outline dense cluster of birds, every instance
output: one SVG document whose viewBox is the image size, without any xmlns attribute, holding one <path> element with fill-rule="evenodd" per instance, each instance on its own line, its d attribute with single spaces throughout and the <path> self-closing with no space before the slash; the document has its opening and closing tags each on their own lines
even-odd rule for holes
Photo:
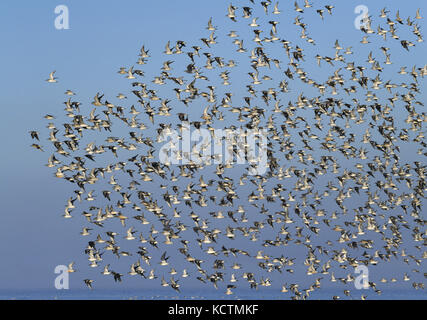
<svg viewBox="0 0 427 320">
<path fill-rule="evenodd" d="M 179 291 L 187 278 L 220 288 L 228 295 L 239 286 L 255 289 L 271 286 L 274 280 L 295 299 L 306 299 L 325 282 L 348 284 L 343 295 L 354 297 L 355 268 L 360 265 L 372 268 L 388 264 L 402 264 L 392 278 L 369 279 L 369 291 L 355 291 L 363 299 L 372 291 L 381 294 L 384 283 L 409 281 L 414 289 L 424 289 L 426 249 L 424 194 L 426 187 L 426 144 L 423 125 L 427 121 L 423 103 L 417 98 L 421 92 L 420 82 L 427 73 L 427 67 L 398 65 L 398 71 L 393 69 L 394 59 L 405 55 L 423 42 L 420 26 L 420 11 L 405 19 L 384 9 L 374 16 L 364 15 L 357 54 L 333 38 L 331 54 L 320 52 L 304 18 L 307 14 L 314 23 L 324 23 L 335 14 L 335 6 L 299 1 L 285 9 L 273 1 L 248 1 L 246 6 L 228 5 L 227 16 L 233 29 L 220 41 L 220 31 L 211 18 L 207 24 L 207 35 L 192 47 L 184 41 L 167 42 L 163 56 L 156 56 L 154 63 L 166 55 L 160 72 L 149 78 L 150 51 L 142 46 L 135 66 L 123 67 L 117 72 L 132 83 L 131 97 L 115 92 L 116 98 L 98 92 L 88 108 L 74 99 L 74 91 L 66 90 L 65 117 L 46 115 L 52 151 L 47 166 L 55 171 L 55 176 L 77 186 L 65 208 L 64 218 L 83 219 L 82 237 L 92 237 L 84 251 L 93 270 L 118 282 L 133 277 Z M 250 175 L 257 159 L 247 159 L 245 164 L 217 159 L 201 163 L 192 160 L 192 156 L 200 156 L 200 150 L 192 147 L 191 154 L 179 154 L 182 164 L 161 163 L 158 154 L 162 132 L 176 130 L 182 133 L 185 122 L 194 130 L 222 128 L 228 129 L 267 130 L 267 167 L 264 175 Z M 300 31 L 300 37 L 292 41 L 283 37 L 292 34 L 291 27 Z M 294 21 L 285 32 L 279 32 L 280 23 Z M 124 262 L 128 269 L 118 269 L 111 266 L 117 261 Z M 398 44 L 394 57 L 386 41 Z M 55 84 L 58 80 L 53 71 L 46 81 Z M 42 151 L 48 150 L 36 140 L 32 147 Z M 83 281 L 90 288 L 97 282 L 89 277 Z M 236 157 L 237 150 L 233 145 L 225 151 Z M 31 138 L 39 141 L 39 132 L 30 131 Z M 247 40 L 243 35 L 249 31 L 255 38 Z M 68 272 L 76 271 L 72 262 Z M 226 50 L 215 49 L 226 44 Z"/>
</svg>

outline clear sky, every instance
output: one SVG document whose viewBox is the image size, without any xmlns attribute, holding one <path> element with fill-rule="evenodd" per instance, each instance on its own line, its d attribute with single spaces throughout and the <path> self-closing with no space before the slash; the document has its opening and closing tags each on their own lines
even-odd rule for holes
<svg viewBox="0 0 427 320">
<path fill-rule="evenodd" d="M 81 0 L 67 1 L 35 1 L 9 0 L 0 2 L 0 30 L 1 70 L 0 85 L 2 114 L 0 127 L 2 152 L 0 171 L 0 290 L 22 290 L 53 289 L 54 273 L 55 266 L 75 261 L 77 270 L 81 264 L 87 270 L 87 261 L 82 252 L 87 242 L 79 235 L 82 220 L 74 219 L 64 220 L 62 216 L 66 202 L 74 187 L 54 177 L 52 171 L 45 166 L 49 154 L 35 151 L 30 146 L 29 130 L 36 129 L 43 132 L 47 123 L 42 117 L 46 114 L 57 114 L 62 113 L 65 90 L 70 89 L 77 93 L 77 99 L 90 108 L 89 104 L 96 92 L 108 92 L 111 96 L 121 92 L 130 95 L 129 83 L 117 74 L 119 67 L 128 67 L 135 64 L 137 55 L 142 45 L 150 50 L 151 61 L 156 61 L 158 69 L 166 58 L 162 53 L 167 41 L 185 40 L 189 44 L 201 44 L 199 39 L 210 34 L 205 28 L 211 16 L 221 35 L 219 42 L 234 27 L 226 16 L 229 1 L 187 0 L 183 1 L 167 0 L 145 1 L 134 0 L 120 1 Z M 361 34 L 354 26 L 355 6 L 366 5 L 376 20 L 381 9 L 385 6 L 392 11 L 399 9 L 402 17 L 414 16 L 417 8 L 421 8 L 421 13 L 427 16 L 426 0 L 390 1 L 330 0 L 336 7 L 333 16 L 326 15 L 324 23 L 315 15 L 303 21 L 311 27 L 310 35 L 318 45 L 306 50 L 307 54 L 335 55 L 333 46 L 337 38 L 344 47 L 352 46 L 354 51 L 362 49 L 364 61 L 370 51 L 360 46 Z M 385 44 L 394 50 L 393 59 L 396 63 L 395 69 L 401 64 L 424 66 L 427 52 L 423 43 L 409 54 L 396 42 L 389 41 Z M 297 28 L 290 22 L 293 15 L 293 2 L 281 0 L 280 4 L 283 12 L 278 29 L 281 36 L 290 40 L 298 39 Z M 62 4 L 69 7 L 70 30 L 57 30 L 54 25 L 55 7 Z M 112 280 L 97 276 L 97 289 L 119 288 Z M 80 289 L 84 287 L 82 274 L 76 273 L 71 276 L 70 285 L 72 289 Z M 44 81 L 54 69 L 60 82 L 53 87 Z M 233 44 L 222 43 L 218 53 L 225 55 Z M 128 279 L 121 287 L 140 287 Z M 314 6 L 325 5 L 326 1 L 312 0 Z M 314 75 L 321 76 L 323 71 L 316 69 Z M 243 1 L 232 1 L 239 8 Z M 403 268 L 398 263 L 390 269 Z M 426 96 L 423 92 L 420 99 L 426 102 Z M 45 134 L 41 144 L 47 144 Z M 240 75 L 247 82 L 247 75 Z M 426 23 L 422 20 L 422 32 Z"/>
</svg>

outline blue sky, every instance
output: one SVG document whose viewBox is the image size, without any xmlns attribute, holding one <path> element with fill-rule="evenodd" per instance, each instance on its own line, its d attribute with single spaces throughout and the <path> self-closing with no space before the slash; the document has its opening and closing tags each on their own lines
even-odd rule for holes
<svg viewBox="0 0 427 320">
<path fill-rule="evenodd" d="M 0 84 L 2 113 L 0 131 L 3 138 L 0 172 L 0 192 L 2 203 L 0 214 L 0 290 L 23 290 L 52 289 L 55 276 L 53 271 L 56 265 L 75 261 L 79 270 L 79 263 L 86 266 L 87 262 L 82 254 L 86 241 L 79 235 L 81 220 L 64 221 L 62 214 L 69 194 L 74 190 L 73 186 L 55 178 L 52 171 L 44 165 L 49 155 L 31 149 L 28 131 L 34 129 L 43 132 L 47 123 L 42 117 L 46 114 L 60 114 L 63 108 L 64 90 L 71 89 L 77 93 L 77 99 L 88 106 L 96 92 L 107 92 L 111 95 L 121 92 L 129 94 L 129 82 L 117 74 L 119 67 L 128 67 L 135 64 L 136 58 L 142 45 L 149 49 L 156 69 L 166 59 L 162 52 L 167 41 L 185 40 L 189 44 L 200 43 L 199 39 L 209 34 L 205 28 L 210 17 L 219 28 L 219 42 L 233 28 L 233 24 L 225 17 L 229 1 L 216 0 L 212 1 L 198 0 L 124 1 L 29 1 L 9 1 L 0 2 L 0 35 L 2 56 Z M 402 7 L 402 0 L 366 2 L 357 0 L 331 1 L 336 7 L 333 17 L 326 13 L 324 23 L 315 15 L 304 20 L 311 28 L 310 36 L 319 44 L 305 51 L 309 55 L 315 55 L 318 51 L 330 56 L 334 55 L 333 45 L 337 38 L 344 47 L 352 46 L 354 51 L 362 50 L 363 61 L 370 50 L 360 45 L 361 33 L 353 25 L 356 15 L 353 10 L 357 5 L 366 4 L 376 19 L 381 8 L 385 6 L 392 11 L 399 9 L 402 17 L 414 16 L 417 8 L 422 8 L 421 13 L 427 15 L 426 1 L 420 0 L 406 1 Z M 425 63 L 425 45 L 421 45 L 409 53 L 403 50 L 398 43 L 388 40 L 387 44 L 394 53 L 392 59 L 399 63 L 422 67 Z M 284 15 L 278 27 L 280 35 L 291 40 L 298 39 L 297 28 L 290 23 L 294 4 L 280 3 Z M 55 15 L 54 8 L 62 3 L 69 7 L 70 30 L 56 30 L 54 26 Z M 71 289 L 83 288 L 82 275 L 77 273 L 72 275 L 70 282 Z M 100 278 L 97 283 L 99 289 L 118 288 L 111 279 L 105 280 Z M 59 80 L 58 84 L 51 86 L 44 81 L 54 69 Z M 218 54 L 227 54 L 231 47 L 225 40 L 219 44 Z M 316 7 L 327 3 L 323 1 L 311 0 Z M 403 267 L 397 263 L 388 268 L 395 270 Z M 316 68 L 314 75 L 321 77 L 323 72 Z M 243 1 L 232 1 L 238 7 Z M 424 102 L 426 96 L 423 92 L 420 98 Z M 125 286 L 134 287 L 129 281 Z M 234 81 L 241 81 L 238 75 Z M 244 74 L 241 79 L 247 80 Z"/>
</svg>

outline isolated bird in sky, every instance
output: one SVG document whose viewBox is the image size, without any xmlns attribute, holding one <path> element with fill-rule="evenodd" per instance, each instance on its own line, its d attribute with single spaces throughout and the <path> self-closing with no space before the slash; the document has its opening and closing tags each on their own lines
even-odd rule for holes
<svg viewBox="0 0 427 320">
<path fill-rule="evenodd" d="M 55 83 L 57 82 L 57 78 L 55 77 L 54 76 L 54 75 L 56 71 L 54 71 L 49 74 L 49 78 L 46 81 L 49 83 Z"/>
</svg>

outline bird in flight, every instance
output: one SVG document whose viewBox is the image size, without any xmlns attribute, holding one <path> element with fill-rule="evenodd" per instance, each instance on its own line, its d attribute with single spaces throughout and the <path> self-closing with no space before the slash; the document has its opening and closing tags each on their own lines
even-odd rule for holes
<svg viewBox="0 0 427 320">
<path fill-rule="evenodd" d="M 54 76 L 54 75 L 56 71 L 54 71 L 49 74 L 49 78 L 46 81 L 49 83 L 55 83 L 57 82 L 57 78 L 55 77 Z"/>
</svg>

